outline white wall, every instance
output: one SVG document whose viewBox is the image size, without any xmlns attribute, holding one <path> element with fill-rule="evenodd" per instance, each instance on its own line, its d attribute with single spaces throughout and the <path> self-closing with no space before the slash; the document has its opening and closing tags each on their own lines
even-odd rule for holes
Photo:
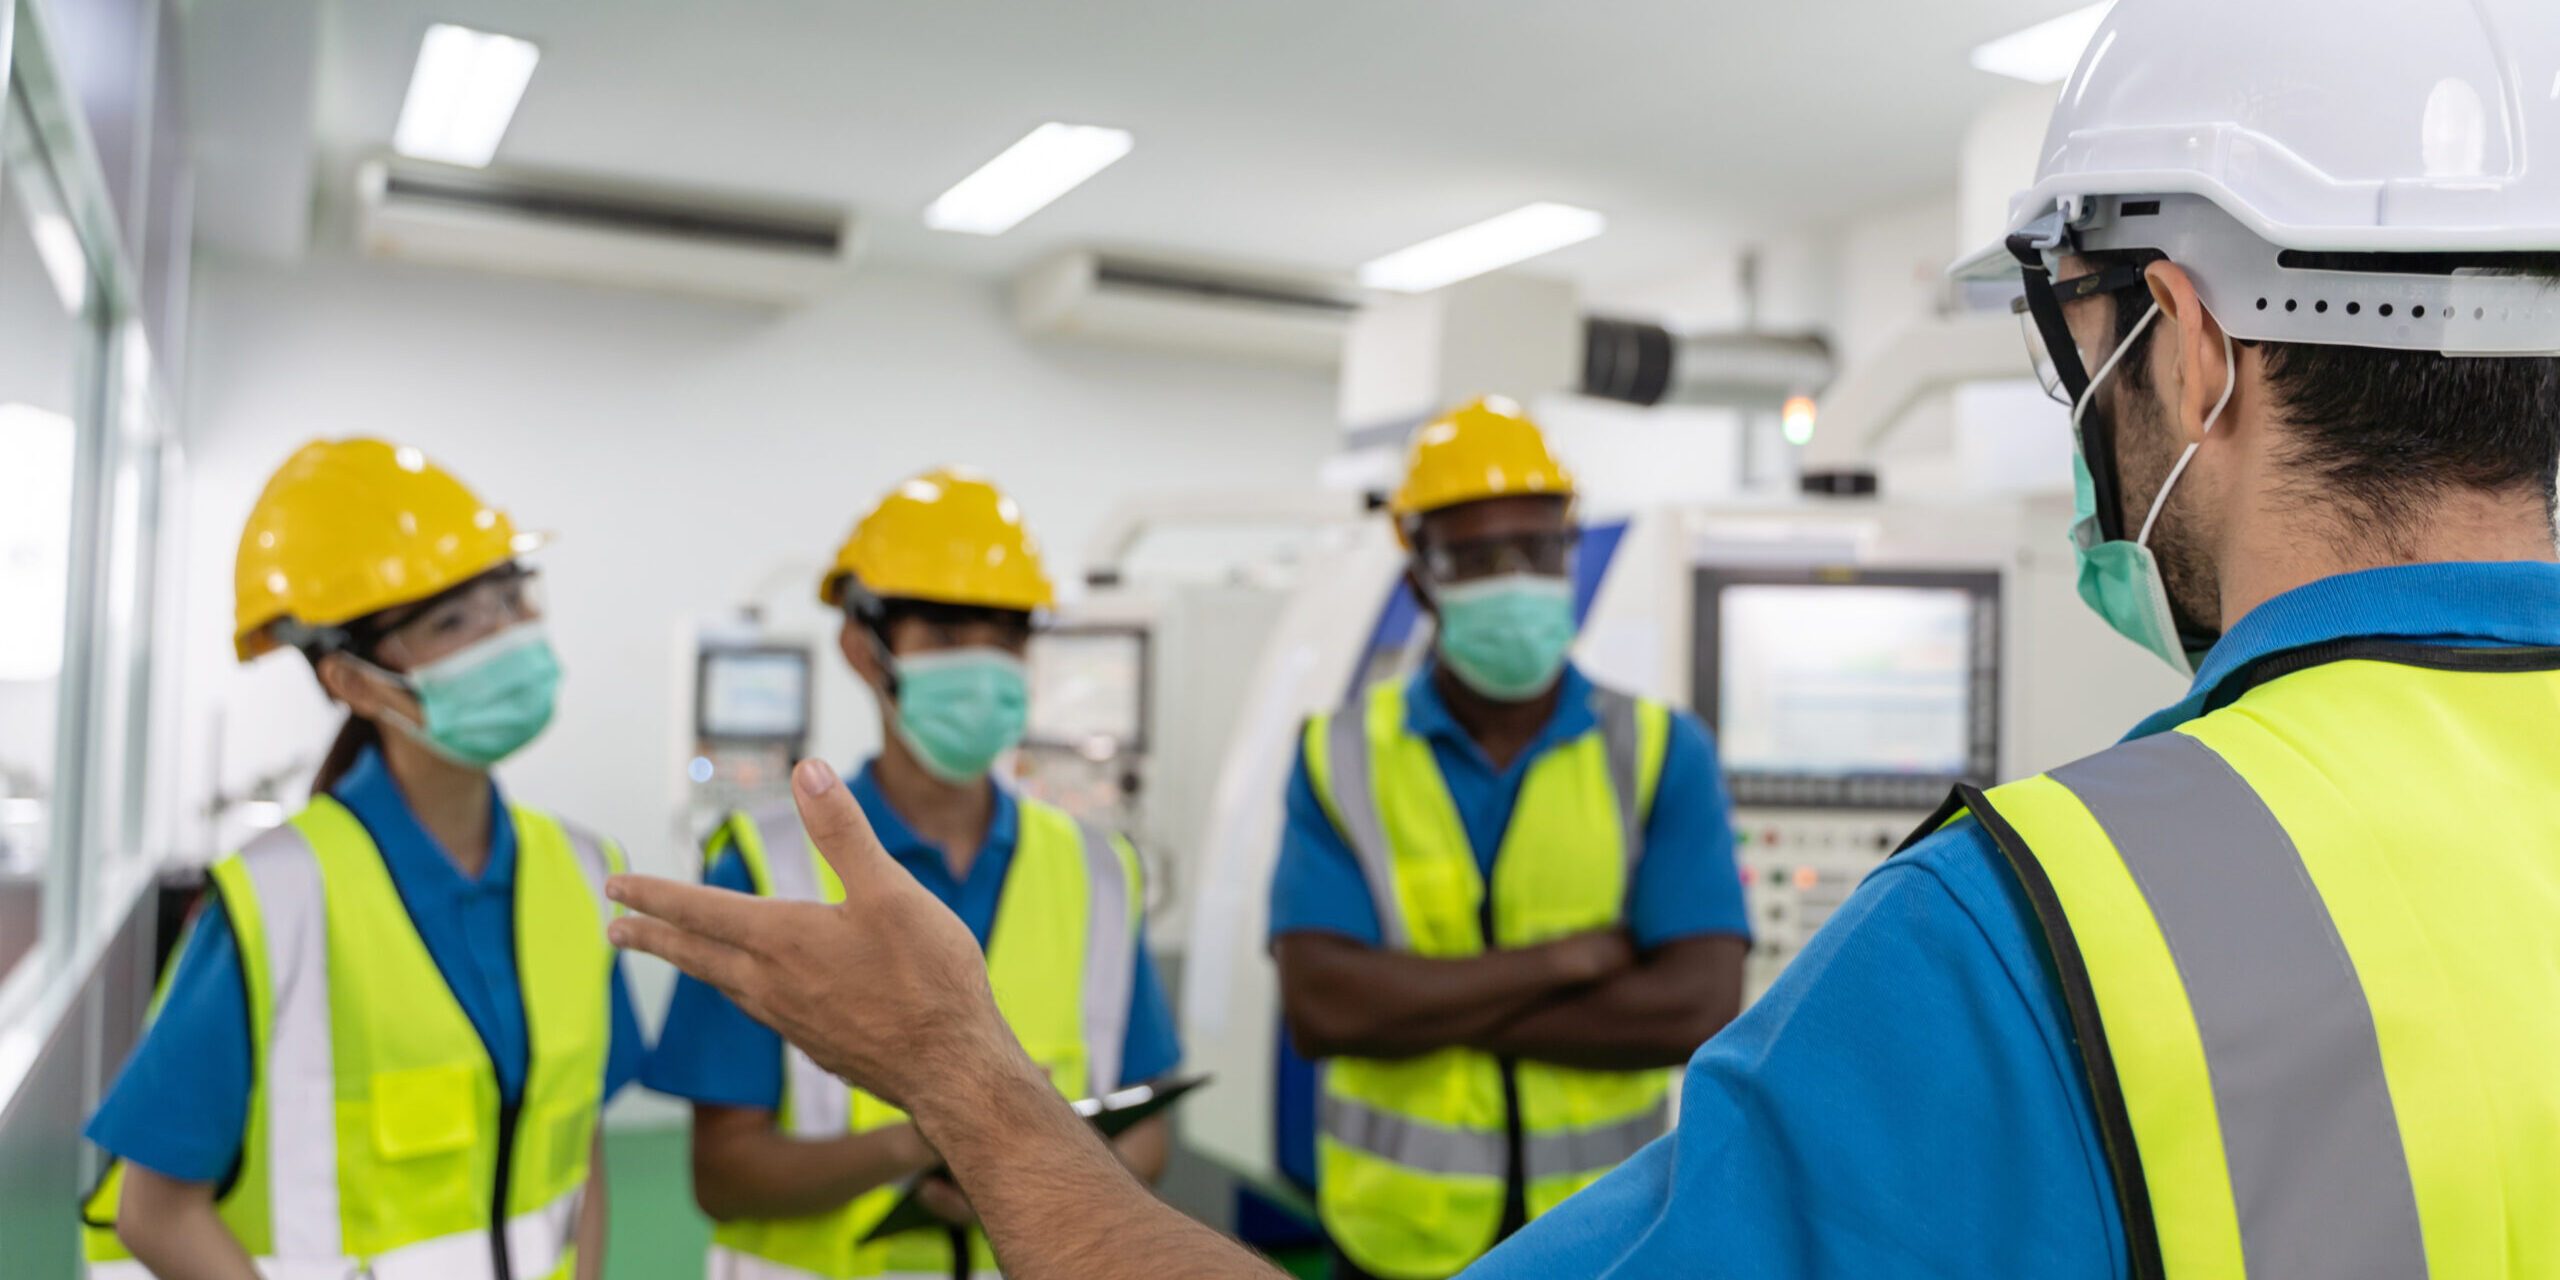
<svg viewBox="0 0 2560 1280">
<path fill-rule="evenodd" d="M 831 637 L 833 620 L 809 597 L 817 573 L 860 512 L 896 479 L 933 464 L 962 460 L 985 467 L 1020 500 L 1063 585 L 1078 577 L 1074 551 L 1116 499 L 1161 487 L 1239 488 L 1311 481 L 1334 437 L 1329 376 L 1026 340 L 1012 331 L 992 282 L 870 267 L 842 295 L 791 315 L 322 256 L 292 268 L 214 259 L 200 273 L 189 411 L 191 562 L 186 566 L 185 803 L 192 813 L 210 788 L 206 760 L 219 720 L 224 778 L 232 787 L 300 755 L 315 763 L 335 723 L 300 660 L 284 654 L 242 670 L 230 661 L 231 569 L 239 529 L 265 476 L 305 439 L 371 433 L 418 444 L 528 526 L 560 535 L 539 558 L 568 678 L 556 727 L 502 773 L 520 795 L 624 839 L 643 868 L 675 873 L 692 865 L 673 834 L 686 711 L 678 701 L 693 622 L 754 598 L 773 601 L 776 626 Z M 819 751 L 841 760 L 869 747 L 877 733 L 867 700 L 833 660 L 821 689 Z"/>
</svg>

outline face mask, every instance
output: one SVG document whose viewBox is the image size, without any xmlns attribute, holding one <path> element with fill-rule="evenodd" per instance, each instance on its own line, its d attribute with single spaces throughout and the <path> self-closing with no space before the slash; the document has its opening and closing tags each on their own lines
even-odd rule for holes
<svg viewBox="0 0 2560 1280">
<path fill-rule="evenodd" d="M 913 655 L 895 660 L 896 713 L 893 723 L 898 736 L 928 773 L 948 783 L 965 783 L 985 775 L 1002 753 L 1019 742 L 1026 729 L 1028 708 L 1027 682 L 1023 660 L 996 648 L 967 648 Z"/>
<path fill-rule="evenodd" d="M 2159 657 L 2183 676 L 2194 675 L 2194 662 L 2181 641 L 2157 559 L 2146 544 L 2171 492 L 2202 442 L 2190 443 L 2161 486 L 2134 541 L 2104 539 L 2097 510 L 2093 482 L 2082 446 L 2081 424 L 2103 383 L 2159 313 L 2157 302 L 2102 366 L 2072 413 L 2075 454 L 2075 522 L 2071 531 L 2078 567 L 2077 589 L 2084 602 L 2116 631 Z M 2225 334 L 2226 387 L 2203 427 L 2208 435 L 2236 389 L 2236 364 L 2229 335 Z"/>
<path fill-rule="evenodd" d="M 419 702 L 424 722 L 422 726 L 394 717 L 384 717 L 403 732 L 447 760 L 484 770 L 516 752 L 539 735 L 551 720 L 562 670 L 540 624 L 525 622 L 402 675 L 372 668 L 409 691 Z"/>
<path fill-rule="evenodd" d="M 1515 574 L 1439 588 L 1434 595 L 1439 617 L 1438 654 L 1467 687 L 1498 701 L 1522 701 L 1546 692 L 1560 673 L 1576 631 L 1572 583 L 1561 576 Z"/>
</svg>

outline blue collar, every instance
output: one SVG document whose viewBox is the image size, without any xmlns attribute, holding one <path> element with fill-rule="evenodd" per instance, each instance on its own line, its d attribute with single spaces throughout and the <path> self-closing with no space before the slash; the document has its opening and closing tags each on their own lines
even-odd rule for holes
<svg viewBox="0 0 2560 1280">
<path fill-rule="evenodd" d="M 1591 706 L 1594 685 L 1569 661 L 1560 676 L 1561 693 L 1551 718 L 1513 764 L 1515 770 L 1551 748 L 1596 730 L 1599 718 Z M 1483 760 L 1483 751 L 1453 714 L 1433 683 L 1437 664 L 1435 657 L 1412 676 L 1406 686 L 1406 728 L 1416 736 L 1460 746 Z"/>
<path fill-rule="evenodd" d="M 517 843 L 511 812 L 493 779 L 490 784 L 492 809 L 490 855 L 477 880 L 465 876 L 446 850 L 420 822 L 387 767 L 378 748 L 368 746 L 332 789 L 330 794 L 349 809 L 370 834 L 398 885 L 409 895 L 424 890 L 502 889 L 511 887 Z"/>
<path fill-rule="evenodd" d="M 2216 695 L 2260 658 L 2332 641 L 2354 638 L 2389 638 L 2455 646 L 2498 645 L 2560 646 L 2560 564 L 2536 562 L 2442 563 L 2388 567 L 2332 576 L 2279 595 L 2242 617 L 2208 654 L 2184 700 L 2145 719 L 2126 740 L 2161 733 L 2196 719 L 2225 700 Z"/>
<path fill-rule="evenodd" d="M 951 873 L 941 849 L 927 842 L 911 828 L 879 789 L 872 762 L 866 762 L 847 782 L 850 791 L 863 810 L 886 852 L 912 872 L 920 862 L 947 879 Z M 1017 842 L 1020 822 L 1019 804 L 1007 787 L 993 783 L 993 807 L 985 838 L 971 867 L 970 878 L 975 880 L 981 868 L 1000 861 L 995 855 L 1008 854 Z"/>
</svg>

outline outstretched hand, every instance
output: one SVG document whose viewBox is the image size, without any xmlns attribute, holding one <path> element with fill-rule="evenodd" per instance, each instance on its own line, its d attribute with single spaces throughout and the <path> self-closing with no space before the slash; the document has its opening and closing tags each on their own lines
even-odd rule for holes
<svg viewBox="0 0 2560 1280">
<path fill-rule="evenodd" d="M 1010 1066 L 1022 1053 L 995 1007 L 980 949 L 965 925 L 886 854 L 856 802 L 830 766 L 813 757 L 794 769 L 793 792 L 805 831 L 844 885 L 845 899 L 834 905 L 774 900 L 647 876 L 621 875 L 608 881 L 608 896 L 637 913 L 611 922 L 608 935 L 617 946 L 652 954 L 724 992 L 747 1014 L 775 1030 L 845 1081 L 913 1113 L 939 1096 L 965 1097 L 971 1083 Z"/>
</svg>

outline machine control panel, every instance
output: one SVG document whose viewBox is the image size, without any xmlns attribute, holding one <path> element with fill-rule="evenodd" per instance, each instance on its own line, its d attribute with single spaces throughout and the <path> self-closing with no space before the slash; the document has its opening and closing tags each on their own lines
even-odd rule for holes
<svg viewBox="0 0 2560 1280">
<path fill-rule="evenodd" d="M 1923 813 L 1743 810 L 1735 816 L 1735 855 L 1754 941 L 1745 968 L 1745 1002 L 1755 1001 L 1848 898 L 1852 891 L 1892 853 L 1927 815 Z"/>
</svg>

